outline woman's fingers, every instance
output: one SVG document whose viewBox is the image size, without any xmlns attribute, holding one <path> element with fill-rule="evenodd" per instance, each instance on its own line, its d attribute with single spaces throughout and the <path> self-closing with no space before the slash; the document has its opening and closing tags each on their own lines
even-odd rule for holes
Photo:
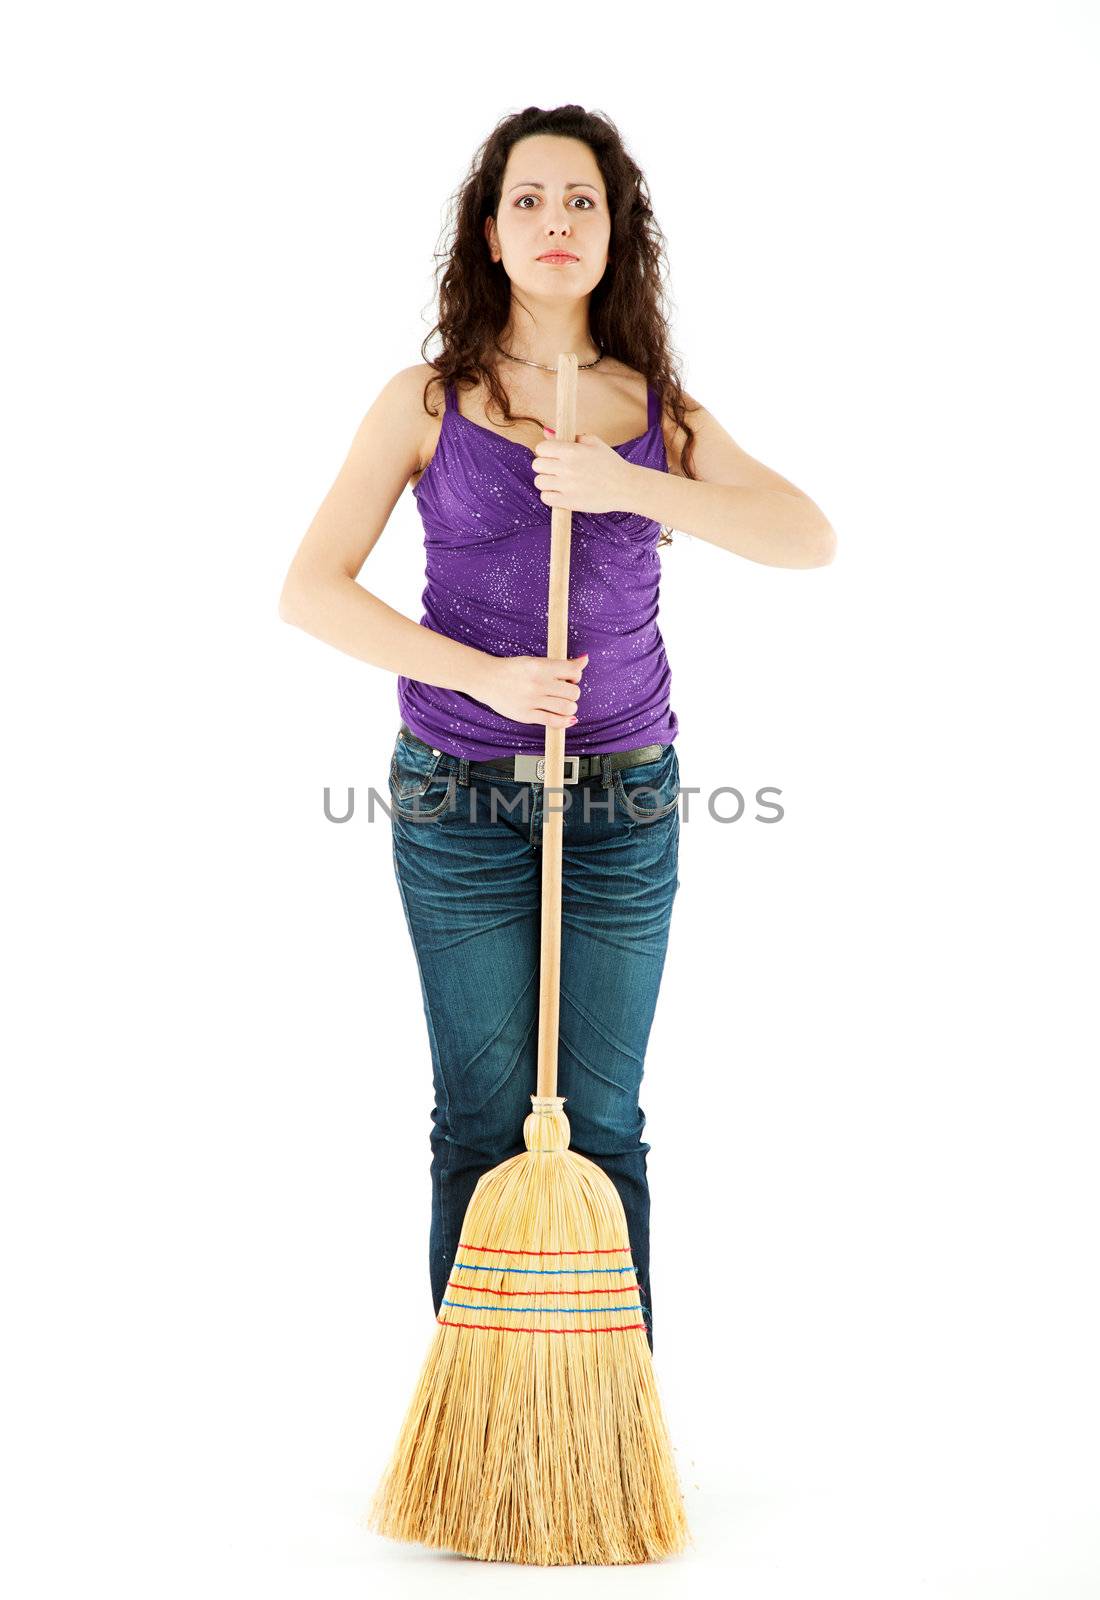
<svg viewBox="0 0 1100 1600">
<path fill-rule="evenodd" d="M 586 655 L 575 658 L 549 659 L 545 663 L 551 674 L 551 680 L 542 694 L 535 709 L 539 721 L 548 726 L 568 726 L 577 720 L 576 710 L 579 699 L 579 683 L 588 659 Z"/>
<path fill-rule="evenodd" d="M 552 670 L 555 677 L 573 682 L 578 682 L 588 662 L 588 654 L 574 658 L 567 658 L 555 660 L 549 660 L 547 664 Z"/>
<path fill-rule="evenodd" d="M 556 712 L 565 712 L 571 715 L 575 713 L 579 696 L 552 694 L 541 696 L 538 709 Z"/>
</svg>

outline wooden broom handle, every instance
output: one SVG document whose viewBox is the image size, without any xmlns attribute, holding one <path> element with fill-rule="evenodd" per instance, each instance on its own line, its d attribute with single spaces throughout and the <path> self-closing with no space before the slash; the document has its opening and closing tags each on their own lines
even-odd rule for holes
<svg viewBox="0 0 1100 1600">
<path fill-rule="evenodd" d="M 537 1094 L 543 1098 L 557 1095 L 559 1023 L 561 924 L 565 727 L 546 726 L 545 741 L 542 849 L 540 1005 L 539 1016 Z M 551 509 L 547 658 L 565 658 L 568 654 L 568 604 L 572 511 L 555 505 Z M 557 369 L 555 439 L 575 442 L 578 359 L 574 353 L 558 354 Z"/>
</svg>

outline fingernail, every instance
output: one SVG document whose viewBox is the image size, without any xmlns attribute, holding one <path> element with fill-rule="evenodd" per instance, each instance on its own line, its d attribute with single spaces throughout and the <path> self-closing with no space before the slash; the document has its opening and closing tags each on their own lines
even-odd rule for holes
<svg viewBox="0 0 1100 1600">
<path fill-rule="evenodd" d="M 551 434 L 556 434 L 556 430 L 552 428 L 547 425 L 544 425 L 544 430 Z"/>
<path fill-rule="evenodd" d="M 579 721 L 578 717 L 574 716 L 571 720 L 569 725 L 571 726 Z"/>
</svg>

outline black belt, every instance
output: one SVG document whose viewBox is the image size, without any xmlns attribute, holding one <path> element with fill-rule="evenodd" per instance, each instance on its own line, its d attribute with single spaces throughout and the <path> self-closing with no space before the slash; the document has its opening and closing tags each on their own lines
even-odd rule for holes
<svg viewBox="0 0 1100 1600">
<path fill-rule="evenodd" d="M 628 750 L 611 751 L 604 754 L 565 755 L 563 783 L 569 784 L 602 775 L 604 761 L 609 762 L 611 770 L 639 765 L 659 759 L 664 749 L 663 744 L 655 743 Z M 545 757 L 518 753 L 516 756 L 468 762 L 470 769 L 490 768 L 517 782 L 543 782 Z M 402 723 L 398 736 L 436 755 L 443 753 L 418 738 Z"/>
</svg>

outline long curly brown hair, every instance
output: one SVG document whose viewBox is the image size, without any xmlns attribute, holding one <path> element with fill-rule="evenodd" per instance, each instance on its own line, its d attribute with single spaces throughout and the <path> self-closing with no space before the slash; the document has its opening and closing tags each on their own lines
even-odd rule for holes
<svg viewBox="0 0 1100 1600">
<path fill-rule="evenodd" d="M 641 372 L 662 397 L 662 404 L 683 430 L 682 472 L 693 479 L 694 432 L 686 420 L 687 407 L 670 343 L 664 280 L 664 237 L 654 216 L 644 175 L 625 148 L 617 128 L 606 114 L 569 104 L 552 109 L 530 107 L 502 119 L 475 153 L 467 176 L 452 198 L 451 217 L 443 232 L 453 227 L 453 236 L 437 254 L 438 321 L 423 341 L 420 355 L 436 370 L 424 389 L 424 405 L 429 414 L 428 391 L 436 383 L 483 380 L 496 406 L 506 420 L 516 421 L 494 366 L 484 360 L 507 323 L 512 286 L 502 263 L 490 261 L 484 234 L 485 220 L 499 211 L 504 170 L 513 144 L 528 136 L 547 133 L 581 140 L 591 148 L 605 184 L 611 221 L 608 268 L 589 298 L 589 329 L 600 351 Z M 429 359 L 425 349 L 438 332 L 443 344 L 438 354 Z M 663 528 L 657 546 L 671 543 L 671 529 Z"/>
</svg>

